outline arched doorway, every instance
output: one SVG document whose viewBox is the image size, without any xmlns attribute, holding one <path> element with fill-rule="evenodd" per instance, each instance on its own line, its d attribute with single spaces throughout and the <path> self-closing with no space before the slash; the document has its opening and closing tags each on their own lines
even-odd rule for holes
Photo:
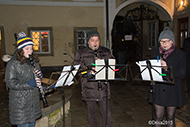
<svg viewBox="0 0 190 127">
<path fill-rule="evenodd" d="M 125 64 L 129 62 L 133 62 L 141 60 L 146 59 L 148 58 L 150 53 L 148 49 L 153 48 L 151 49 L 155 49 L 158 45 L 157 39 L 158 35 L 163 29 L 165 26 L 169 26 L 169 21 L 163 16 L 162 15 L 156 7 L 152 5 L 144 3 L 136 3 L 128 6 L 121 10 L 115 18 L 113 25 L 112 36 L 112 47 L 113 53 L 116 58 L 118 64 Z M 122 14 L 120 13 L 124 13 L 125 11 L 125 15 L 121 16 Z"/>
</svg>

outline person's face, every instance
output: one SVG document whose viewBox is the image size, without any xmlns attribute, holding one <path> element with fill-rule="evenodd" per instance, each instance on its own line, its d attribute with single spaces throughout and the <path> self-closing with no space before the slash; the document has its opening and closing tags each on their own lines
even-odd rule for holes
<svg viewBox="0 0 190 127">
<path fill-rule="evenodd" d="M 166 50 L 167 50 L 171 47 L 173 43 L 172 40 L 168 39 L 163 39 L 160 41 L 160 45 Z"/>
<path fill-rule="evenodd" d="M 25 58 L 26 57 L 27 58 L 29 58 L 29 55 L 31 55 L 33 51 L 33 46 L 31 45 L 27 45 L 29 46 L 25 46 L 23 49 Z"/>
<path fill-rule="evenodd" d="M 98 36 L 94 36 L 90 37 L 90 38 L 88 42 L 89 47 L 93 50 L 98 49 L 100 41 Z"/>
</svg>

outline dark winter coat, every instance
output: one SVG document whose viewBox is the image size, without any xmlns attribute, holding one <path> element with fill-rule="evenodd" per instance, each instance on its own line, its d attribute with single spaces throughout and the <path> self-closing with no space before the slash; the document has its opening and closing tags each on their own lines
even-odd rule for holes
<svg viewBox="0 0 190 127">
<path fill-rule="evenodd" d="M 26 63 L 25 62 L 22 66 L 20 63 L 14 56 L 8 63 L 6 69 L 5 78 L 6 84 L 9 88 L 10 89 L 9 94 L 9 109 L 10 121 L 12 125 L 16 125 L 25 124 L 31 122 L 33 122 L 41 116 L 41 110 L 40 103 L 39 92 L 37 87 L 31 87 L 28 83 L 29 80 L 34 78 L 33 75 L 33 70 L 31 66 Z M 35 63 L 36 69 L 40 70 L 39 64 Z"/>
<path fill-rule="evenodd" d="M 163 106 L 182 106 L 185 104 L 186 100 L 183 83 L 183 79 L 185 78 L 186 74 L 186 56 L 184 52 L 175 47 L 174 51 L 165 59 L 166 62 L 169 67 L 172 67 L 174 79 L 175 84 L 162 83 L 158 83 L 158 81 L 155 85 L 155 104 Z M 155 59 L 158 57 L 156 56 L 160 56 L 158 47 L 157 50 L 153 53 L 151 57 Z M 170 70 L 164 71 L 162 68 L 162 73 L 167 75 L 169 79 Z"/>
<path fill-rule="evenodd" d="M 183 43 L 183 48 L 186 54 L 187 62 L 187 71 L 185 72 L 187 72 L 186 76 L 187 82 L 187 92 L 189 92 L 190 94 L 190 37 L 189 37 L 185 39 Z"/>
<path fill-rule="evenodd" d="M 186 54 L 187 58 L 187 60 L 190 60 L 190 37 L 188 38 L 186 38 L 183 43 L 183 48 Z"/>
<path fill-rule="evenodd" d="M 82 76 L 84 77 L 81 78 L 82 94 L 82 100 L 89 101 L 101 101 L 106 99 L 106 91 L 105 93 L 106 85 L 105 87 L 104 82 L 101 82 L 102 88 L 102 90 L 98 90 L 98 82 L 87 81 L 87 75 L 89 74 L 90 70 L 88 70 L 88 74 Z M 74 65 L 80 64 L 80 69 L 84 69 L 85 70 L 88 65 L 91 65 L 91 63 L 95 63 L 95 53 L 91 48 L 87 47 L 80 50 L 76 53 L 74 61 Z M 114 58 L 109 49 L 108 49 L 104 47 L 100 46 L 97 51 L 98 57 L 98 58 L 103 59 L 107 59 Z M 108 82 L 108 98 L 110 98 L 110 87 Z"/>
</svg>

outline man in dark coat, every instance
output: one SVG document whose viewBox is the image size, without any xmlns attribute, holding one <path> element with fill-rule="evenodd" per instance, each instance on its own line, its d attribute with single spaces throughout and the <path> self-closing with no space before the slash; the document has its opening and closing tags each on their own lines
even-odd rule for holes
<svg viewBox="0 0 190 127">
<path fill-rule="evenodd" d="M 106 85 L 102 82 L 101 81 L 102 90 L 98 90 L 98 82 L 96 81 L 87 81 L 87 75 L 92 75 L 93 71 L 92 70 L 88 70 L 86 75 L 83 75 L 81 79 L 82 92 L 82 100 L 86 101 L 88 113 L 88 118 L 90 125 L 90 127 L 99 127 L 98 118 L 96 114 L 96 102 L 98 102 L 100 106 L 100 110 L 102 115 L 102 126 L 105 126 L 106 124 L 106 94 L 105 89 L 106 91 Z M 95 63 L 95 60 L 98 59 L 107 59 L 114 58 L 109 49 L 105 48 L 106 47 L 99 46 L 100 40 L 100 36 L 98 32 L 93 30 L 91 30 L 88 35 L 88 46 L 78 51 L 75 56 L 74 60 L 74 64 L 80 64 L 80 68 L 85 70 L 87 66 L 91 65 L 91 63 Z M 108 105 L 108 114 L 107 123 L 109 127 L 111 127 L 111 113 L 109 109 L 109 103 Z M 109 83 L 107 84 L 108 88 L 108 98 L 110 98 L 110 88 Z M 94 67 L 91 68 L 94 69 Z"/>
<path fill-rule="evenodd" d="M 190 37 L 189 37 L 185 39 L 183 43 L 183 48 L 186 54 L 187 62 L 187 73 L 186 77 L 187 83 L 187 93 L 190 93 Z"/>
</svg>

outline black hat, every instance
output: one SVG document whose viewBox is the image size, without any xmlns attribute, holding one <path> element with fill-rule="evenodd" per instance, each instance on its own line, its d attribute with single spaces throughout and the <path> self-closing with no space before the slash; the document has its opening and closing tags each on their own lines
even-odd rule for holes
<svg viewBox="0 0 190 127">
<path fill-rule="evenodd" d="M 94 30 L 90 30 L 88 33 L 88 38 L 87 42 L 88 42 L 90 38 L 94 36 L 98 36 L 98 37 L 100 41 L 100 36 L 98 32 Z"/>
<path fill-rule="evenodd" d="M 165 27 L 163 31 L 160 33 L 158 41 L 160 42 L 161 39 L 169 39 L 173 41 L 174 43 L 175 41 L 174 34 L 170 29 L 169 27 Z"/>
</svg>

